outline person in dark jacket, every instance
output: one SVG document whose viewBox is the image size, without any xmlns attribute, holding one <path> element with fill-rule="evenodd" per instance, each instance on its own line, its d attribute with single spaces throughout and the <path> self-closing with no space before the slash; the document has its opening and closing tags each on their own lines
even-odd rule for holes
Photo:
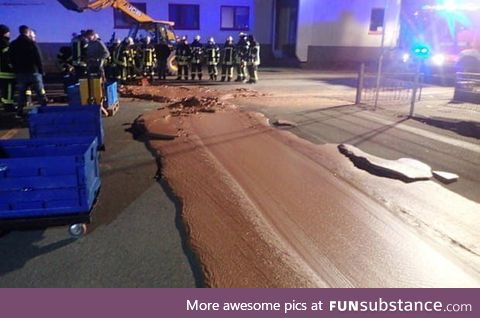
<svg viewBox="0 0 480 318">
<path fill-rule="evenodd" d="M 14 102 L 13 95 L 14 97 L 15 76 L 10 60 L 9 53 L 9 49 L 10 31 L 8 27 L 4 25 L 0 25 L 0 89 L 1 93 L 0 98 L 0 102 L 4 105 L 4 109 L 9 110 L 14 110 Z"/>
<path fill-rule="evenodd" d="M 18 116 L 23 116 L 23 109 L 26 104 L 26 90 L 31 85 L 36 93 L 39 101 L 42 106 L 47 105 L 47 100 L 43 83 L 43 75 L 44 73 L 41 54 L 37 44 L 31 39 L 31 30 L 28 26 L 22 25 L 19 29 L 20 34 L 17 39 L 12 42 L 10 46 L 10 57 L 17 83 L 18 99 Z"/>
<path fill-rule="evenodd" d="M 87 65 L 87 74 L 90 75 L 99 76 L 104 79 L 105 78 L 104 65 L 105 61 L 111 56 L 106 46 L 94 30 L 87 30 L 85 33 L 87 41 L 86 57 Z"/>
<path fill-rule="evenodd" d="M 171 54 L 171 49 L 166 42 L 161 42 L 155 46 L 155 50 L 158 62 L 158 73 L 159 79 L 164 80 L 166 80 L 166 78 L 168 70 L 168 59 Z"/>
</svg>

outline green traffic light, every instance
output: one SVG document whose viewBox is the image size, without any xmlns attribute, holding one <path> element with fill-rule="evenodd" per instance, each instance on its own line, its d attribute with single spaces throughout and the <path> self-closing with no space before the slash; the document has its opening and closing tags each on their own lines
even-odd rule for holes
<svg viewBox="0 0 480 318">
<path fill-rule="evenodd" d="M 425 58 L 429 56 L 430 54 L 430 50 L 427 46 L 423 46 L 417 46 L 413 48 L 413 51 L 414 55 L 420 58 Z"/>
</svg>

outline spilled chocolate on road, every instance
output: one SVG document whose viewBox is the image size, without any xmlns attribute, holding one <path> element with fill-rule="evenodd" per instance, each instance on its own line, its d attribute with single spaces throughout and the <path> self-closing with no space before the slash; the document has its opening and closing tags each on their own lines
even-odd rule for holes
<svg viewBox="0 0 480 318">
<path fill-rule="evenodd" d="M 200 260 L 206 286 L 215 287 L 480 287 L 478 245 L 480 234 L 472 227 L 479 222 L 479 205 L 453 193 L 430 181 L 409 183 L 377 176 L 356 168 L 353 163 L 339 152 L 336 145 L 317 146 L 286 132 L 270 127 L 261 115 L 239 111 L 234 105 L 235 99 L 226 101 L 219 92 L 193 87 L 188 88 L 140 87 L 129 96 L 160 100 L 166 89 L 170 104 L 141 116 L 135 125 L 157 137 L 164 132 L 175 139 L 149 138 L 149 146 L 160 157 L 162 175 L 183 204 L 182 218 L 188 233 L 190 246 Z M 209 102 L 210 112 L 201 112 Z"/>
</svg>

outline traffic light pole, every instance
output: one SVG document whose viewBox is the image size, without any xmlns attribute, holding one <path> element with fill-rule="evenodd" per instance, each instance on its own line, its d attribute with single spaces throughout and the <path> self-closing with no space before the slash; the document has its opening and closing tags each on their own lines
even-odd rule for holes
<svg viewBox="0 0 480 318">
<path fill-rule="evenodd" d="M 415 111 L 415 105 L 417 98 L 417 94 L 419 86 L 420 80 L 421 69 L 422 61 L 421 59 L 417 58 L 416 67 L 416 71 L 415 73 L 413 86 L 411 99 L 410 112 L 409 117 L 414 117 Z"/>
</svg>

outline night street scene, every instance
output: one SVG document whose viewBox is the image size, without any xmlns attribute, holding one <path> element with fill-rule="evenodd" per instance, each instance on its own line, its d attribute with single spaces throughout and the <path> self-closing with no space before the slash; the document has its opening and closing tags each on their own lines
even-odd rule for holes
<svg viewBox="0 0 480 318">
<path fill-rule="evenodd" d="M 480 39 L 480 0 L 96 0 L 0 0 L 0 287 L 131 288 L 459 288 L 480 287 Z"/>
</svg>

